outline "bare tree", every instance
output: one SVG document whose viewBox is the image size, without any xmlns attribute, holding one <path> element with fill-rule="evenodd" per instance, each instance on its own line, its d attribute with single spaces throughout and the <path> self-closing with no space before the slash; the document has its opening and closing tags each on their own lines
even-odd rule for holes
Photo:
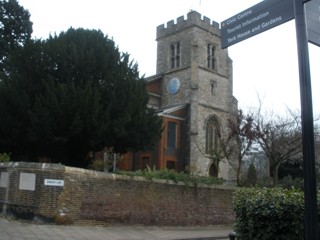
<svg viewBox="0 0 320 240">
<path fill-rule="evenodd" d="M 194 138 L 193 139 L 200 153 L 207 158 L 210 159 L 214 167 L 215 171 L 213 177 L 218 177 L 219 169 L 219 165 L 221 161 L 225 158 L 225 154 L 223 149 L 221 148 L 221 144 L 217 144 L 218 145 L 214 147 L 210 147 L 210 149 L 208 149 L 207 153 L 202 149 Z M 218 138 L 219 142 L 221 143 L 221 136 L 219 133 Z"/>
<path fill-rule="evenodd" d="M 225 156 L 229 163 L 236 173 L 237 186 L 241 185 L 241 181 L 242 165 L 245 154 L 249 152 L 252 146 L 253 142 L 255 138 L 255 133 L 253 128 L 253 124 L 254 118 L 252 113 L 243 114 L 243 110 L 239 109 L 237 117 L 234 119 L 229 119 L 228 121 L 229 135 L 227 139 L 220 141 Z"/>
<path fill-rule="evenodd" d="M 255 138 L 255 132 L 253 128 L 253 113 L 244 114 L 240 108 L 237 115 L 229 118 L 226 130 L 226 134 L 222 135 L 219 130 L 217 133 L 217 144 L 213 146 L 209 146 L 209 149 L 206 151 L 200 146 L 195 139 L 193 139 L 198 149 L 203 156 L 210 159 L 216 171 L 214 176 L 218 176 L 220 162 L 224 159 L 226 159 L 236 174 L 237 186 L 241 185 L 241 181 L 242 165 L 243 159 L 246 153 L 250 151 L 253 142 Z"/>
<path fill-rule="evenodd" d="M 261 109 L 259 109 L 255 118 L 255 132 L 256 140 L 259 144 L 263 150 L 270 163 L 271 171 L 273 179 L 273 185 L 276 185 L 278 182 L 278 169 L 281 163 L 287 160 L 291 159 L 301 152 L 302 141 L 301 126 L 301 119 L 300 115 L 288 109 L 286 116 L 276 116 L 272 113 L 263 115 L 261 113 Z"/>
</svg>

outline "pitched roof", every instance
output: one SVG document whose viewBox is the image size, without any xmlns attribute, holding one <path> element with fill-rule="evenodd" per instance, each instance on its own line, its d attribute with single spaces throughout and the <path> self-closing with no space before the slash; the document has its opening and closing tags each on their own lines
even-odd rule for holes
<svg viewBox="0 0 320 240">
<path fill-rule="evenodd" d="M 188 105 L 184 103 L 182 104 L 178 104 L 167 106 L 164 107 L 157 110 L 156 112 L 158 116 L 163 116 L 177 119 L 182 120 L 186 120 L 183 117 L 174 115 L 173 113 L 186 108 L 187 106 Z"/>
</svg>

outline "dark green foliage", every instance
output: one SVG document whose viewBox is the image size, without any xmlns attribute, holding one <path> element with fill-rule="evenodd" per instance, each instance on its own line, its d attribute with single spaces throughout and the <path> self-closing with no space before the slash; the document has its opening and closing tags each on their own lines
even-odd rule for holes
<svg viewBox="0 0 320 240">
<path fill-rule="evenodd" d="M 268 240 L 273 239 L 282 240 L 300 240 L 304 239 L 304 196 L 303 192 L 293 189 L 288 190 L 279 188 L 264 188 L 262 189 L 252 188 L 250 189 L 242 189 L 237 191 L 234 200 L 236 215 L 236 223 L 235 228 L 238 235 L 241 235 L 236 239 L 251 240 Z"/>
<path fill-rule="evenodd" d="M 280 180 L 278 185 L 282 187 L 283 188 L 291 189 L 292 188 L 299 189 L 303 190 L 304 186 L 304 182 L 303 178 L 294 178 L 289 175 L 285 177 Z"/>
<path fill-rule="evenodd" d="M 22 7 L 16 0 L 0 0 L 0 80 L 4 78 L 7 73 L 8 69 L 8 64 L 7 60 L 10 56 L 16 49 L 21 47 L 31 38 L 32 30 L 32 23 L 30 20 L 30 16 L 29 12 Z"/>
<path fill-rule="evenodd" d="M 85 158 L 90 151 L 98 151 L 105 147 L 112 147 L 114 152 L 123 153 L 132 150 L 139 150 L 145 147 L 152 146 L 160 138 L 162 123 L 152 110 L 147 109 L 148 97 L 145 87 L 144 79 L 139 77 L 138 66 L 129 60 L 129 55 L 120 53 L 114 42 L 100 31 L 95 30 L 71 29 L 66 32 L 62 32 L 59 36 L 51 36 L 47 41 L 31 41 L 21 50 L 12 57 L 11 62 L 14 67 L 8 79 L 0 83 L 0 151 L 12 152 L 12 157 L 16 160 L 34 161 L 43 158 L 48 159 L 52 162 L 60 162 L 68 165 L 85 167 L 91 162 Z"/>
<path fill-rule="evenodd" d="M 10 161 L 10 157 L 11 153 L 7 154 L 9 153 L 0 153 L 0 162 L 9 162 Z"/>
<path fill-rule="evenodd" d="M 105 168 L 105 161 L 101 159 L 95 159 L 97 160 L 93 160 L 89 166 L 89 169 L 91 169 L 95 171 L 97 171 L 104 172 Z"/>
<path fill-rule="evenodd" d="M 302 178 L 303 176 L 303 163 L 302 159 L 300 160 L 294 159 L 292 160 L 286 161 L 282 163 L 279 167 L 278 174 L 279 179 L 281 179 L 285 177 L 290 176 L 294 178 Z"/>
</svg>

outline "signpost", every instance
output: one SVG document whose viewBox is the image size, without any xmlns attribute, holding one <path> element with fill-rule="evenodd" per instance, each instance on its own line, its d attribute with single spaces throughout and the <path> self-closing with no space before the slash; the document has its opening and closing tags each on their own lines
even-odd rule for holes
<svg viewBox="0 0 320 240">
<path fill-rule="evenodd" d="M 316 240 L 318 239 L 318 222 L 316 178 L 315 171 L 314 133 L 313 119 L 312 96 L 310 70 L 307 33 L 303 0 L 294 0 L 295 6 L 294 5 L 296 25 L 297 44 L 299 68 L 300 89 L 301 107 L 302 129 L 303 161 L 304 184 L 305 222 L 305 239 Z"/>
<path fill-rule="evenodd" d="M 308 46 L 308 41 L 320 47 L 320 0 L 265 0 L 260 3 L 226 20 L 221 23 L 221 47 L 225 48 L 255 35 L 264 31 L 272 28 L 295 18 L 296 22 L 297 47 L 298 51 L 300 89 L 302 129 L 303 157 L 304 185 L 305 211 L 305 239 L 310 240 L 318 240 L 317 192 L 316 187 L 315 164 L 314 141 L 313 111 L 312 106 L 312 96 L 310 70 Z M 306 5 L 306 14 L 303 6 Z"/>
<path fill-rule="evenodd" d="M 320 47 L 320 0 L 313 0 L 305 4 L 306 6 L 306 15 L 307 23 L 308 37 L 308 41 Z"/>
<path fill-rule="evenodd" d="M 246 10 L 226 20 L 221 23 L 221 42 L 222 48 L 225 48 L 246 39 L 270 29 L 293 19 L 294 19 L 293 0 L 265 0 Z"/>
</svg>

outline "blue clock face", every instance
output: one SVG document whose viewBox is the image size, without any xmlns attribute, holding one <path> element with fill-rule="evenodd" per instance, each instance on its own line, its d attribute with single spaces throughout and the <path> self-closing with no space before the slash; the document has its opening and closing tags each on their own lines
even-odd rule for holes
<svg viewBox="0 0 320 240">
<path fill-rule="evenodd" d="M 168 93 L 171 94 L 175 94 L 179 91 L 180 87 L 180 82 L 178 78 L 172 78 L 169 82 L 167 88 Z"/>
</svg>

